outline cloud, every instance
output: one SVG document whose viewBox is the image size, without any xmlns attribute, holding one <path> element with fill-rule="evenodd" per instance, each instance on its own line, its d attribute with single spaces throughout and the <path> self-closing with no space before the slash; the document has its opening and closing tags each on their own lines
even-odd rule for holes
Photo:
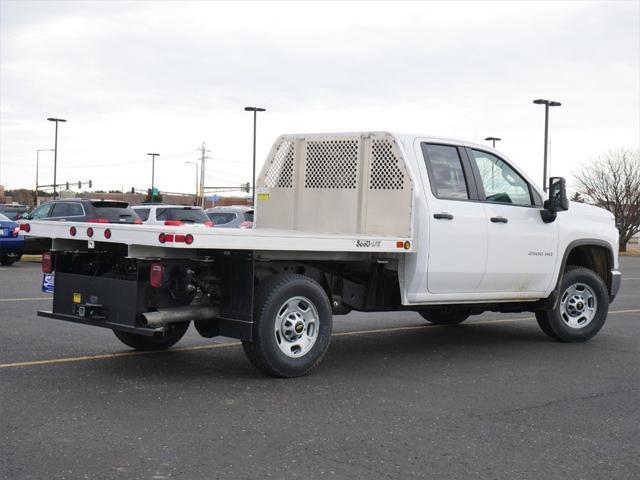
<svg viewBox="0 0 640 480">
<path fill-rule="evenodd" d="M 639 146 L 640 14 L 637 3 L 539 2 L 363 3 L 253 2 L 2 2 L 0 49 L 0 181 L 14 187 L 33 184 L 36 148 L 47 148 L 52 142 L 52 126 L 44 119 L 52 114 L 70 120 L 60 130 L 60 178 L 74 180 L 92 177 L 97 188 L 144 187 L 151 181 L 146 151 L 163 151 L 157 166 L 157 183 L 165 190 L 192 191 L 192 166 L 183 165 L 203 139 L 214 149 L 208 184 L 249 181 L 251 169 L 250 118 L 241 108 L 253 102 L 269 109 L 259 120 L 259 157 L 264 158 L 274 138 L 284 132 L 382 129 L 434 133 L 480 141 L 489 134 L 505 138 L 500 147 L 538 181 L 542 146 L 542 109 L 531 104 L 532 99 L 544 95 L 564 102 L 551 114 L 552 173 L 569 176 L 578 163 L 615 145 Z M 108 168 L 125 163 L 128 167 Z"/>
</svg>

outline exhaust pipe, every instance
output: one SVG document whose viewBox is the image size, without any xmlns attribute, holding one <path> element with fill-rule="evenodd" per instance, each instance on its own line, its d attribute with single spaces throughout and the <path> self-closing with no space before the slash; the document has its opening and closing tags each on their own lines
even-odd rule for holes
<svg viewBox="0 0 640 480">
<path fill-rule="evenodd" d="M 170 323 L 188 321 L 203 320 L 215 318 L 219 312 L 218 307 L 208 306 L 187 306 L 163 309 L 152 312 L 147 312 L 142 314 L 150 327 L 160 327 Z"/>
</svg>

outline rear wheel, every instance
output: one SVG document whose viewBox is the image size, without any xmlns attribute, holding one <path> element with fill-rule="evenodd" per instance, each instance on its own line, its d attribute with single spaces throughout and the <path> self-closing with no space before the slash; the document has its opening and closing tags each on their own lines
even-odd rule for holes
<svg viewBox="0 0 640 480">
<path fill-rule="evenodd" d="M 453 325 L 458 324 L 466 320 L 470 316 L 468 313 L 456 311 L 436 310 L 426 310 L 418 312 L 423 318 L 433 324 L 440 325 Z"/>
<path fill-rule="evenodd" d="M 607 290 L 605 285 L 601 278 L 593 271 L 582 267 L 571 267 L 564 273 L 560 288 L 560 295 L 556 308 L 551 310 L 536 312 L 536 318 L 541 329 L 552 338 L 566 342 L 583 342 L 595 336 L 604 325 L 608 311 L 609 301 Z"/>
<path fill-rule="evenodd" d="M 123 343 L 128 346 L 137 350 L 145 351 L 164 350 L 170 348 L 180 340 L 185 334 L 188 329 L 190 322 L 180 322 L 169 324 L 166 331 L 161 334 L 156 334 L 152 336 L 148 336 L 121 331 L 117 330 L 113 330 L 116 337 Z"/>
<path fill-rule="evenodd" d="M 21 253 L 20 255 L 16 254 L 4 254 L 0 256 L 0 265 L 5 266 L 10 266 L 21 258 Z"/>
<path fill-rule="evenodd" d="M 270 375 L 278 377 L 293 377 L 305 375 L 317 366 L 327 351 L 331 336 L 332 326 L 332 314 L 330 304 L 325 292 L 319 284 L 310 278 L 296 274 L 287 274 L 272 277 L 259 286 L 256 295 L 252 341 L 243 341 L 243 348 L 248 358 L 255 367 Z"/>
</svg>

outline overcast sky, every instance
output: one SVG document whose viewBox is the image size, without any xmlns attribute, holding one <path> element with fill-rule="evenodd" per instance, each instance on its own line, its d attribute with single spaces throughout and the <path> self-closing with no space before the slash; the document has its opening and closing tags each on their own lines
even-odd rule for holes
<svg viewBox="0 0 640 480">
<path fill-rule="evenodd" d="M 544 109 L 530 102 L 540 97 L 561 101 L 563 106 L 550 111 L 551 174 L 571 177 L 581 163 L 611 148 L 640 146 L 640 2 L 451 2 L 261 3 L 167 2 L 37 2 L 0 0 L 0 183 L 10 188 L 34 186 L 37 148 L 53 148 L 54 125 L 45 118 L 55 116 L 69 120 L 59 131 L 58 181 L 93 180 L 95 189 L 147 188 L 152 178 L 148 152 L 160 152 L 156 165 L 156 186 L 165 191 L 193 192 L 196 167 L 184 163 L 198 157 L 194 150 L 204 141 L 211 150 L 206 185 L 236 185 L 250 180 L 252 119 L 242 108 L 252 104 L 268 108 L 258 119 L 258 165 L 262 164 L 275 137 L 281 133 L 378 130 L 417 132 L 482 142 L 487 135 L 502 137 L 499 148 L 541 184 Z M 41 152 L 40 183 L 52 183 L 53 154 Z"/>
</svg>

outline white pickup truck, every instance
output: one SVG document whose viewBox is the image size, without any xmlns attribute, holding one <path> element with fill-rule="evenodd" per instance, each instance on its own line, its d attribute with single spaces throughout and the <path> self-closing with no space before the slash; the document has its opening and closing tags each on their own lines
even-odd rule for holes
<svg viewBox="0 0 640 480">
<path fill-rule="evenodd" d="M 32 221 L 22 227 L 32 235 L 53 238 L 51 251 L 42 257 L 47 285 L 55 278 L 53 310 L 39 312 L 40 316 L 109 328 L 128 346 L 141 350 L 168 349 L 183 336 L 192 320 L 198 333 L 206 337 L 221 335 L 241 339 L 248 358 L 258 369 L 275 376 L 290 377 L 306 374 L 320 362 L 330 343 L 333 317 L 354 310 L 369 312 L 409 310 L 419 312 L 429 323 L 456 324 L 484 311 L 535 312 L 541 330 L 558 341 L 575 342 L 588 340 L 601 329 L 620 284 L 617 249 L 618 235 L 611 212 L 567 200 L 563 178 L 551 178 L 548 199 L 509 159 L 491 148 L 462 141 L 418 135 L 369 132 L 359 133 L 283 135 L 276 140 L 258 178 L 254 229 L 190 229 L 175 225 L 137 225 Z"/>
</svg>

